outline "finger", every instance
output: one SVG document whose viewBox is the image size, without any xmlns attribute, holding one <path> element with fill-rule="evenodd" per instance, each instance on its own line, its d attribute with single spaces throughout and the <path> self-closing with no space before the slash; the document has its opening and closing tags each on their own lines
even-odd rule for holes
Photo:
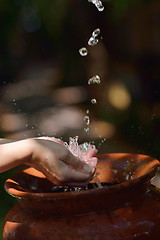
<svg viewBox="0 0 160 240">
<path fill-rule="evenodd" d="M 96 168 L 97 163 L 98 159 L 95 157 L 93 157 L 88 160 L 89 164 L 90 165 L 95 168 Z"/>
<path fill-rule="evenodd" d="M 62 157 L 64 158 L 61 158 L 61 161 L 65 162 L 66 164 L 71 166 L 72 168 L 77 170 L 88 174 L 92 174 L 95 170 L 96 169 L 92 167 L 84 162 L 83 162 L 78 158 L 74 156 L 71 152 L 67 151 L 67 154 Z"/>
<path fill-rule="evenodd" d="M 64 142 L 60 139 L 53 137 L 48 137 L 44 136 L 42 137 L 38 137 L 34 139 L 40 139 L 44 140 L 53 141 L 54 142 L 62 145 L 65 146 Z"/>
<path fill-rule="evenodd" d="M 88 185 L 89 182 L 93 179 L 93 175 L 91 176 L 87 179 L 88 180 L 82 181 L 78 182 L 80 181 L 76 181 L 74 182 L 73 180 L 69 182 L 67 182 L 68 187 L 69 186 L 73 186 L 73 187 L 77 186 L 82 187 Z"/>
<path fill-rule="evenodd" d="M 83 152 L 82 157 L 83 159 L 87 161 L 89 159 L 96 156 L 97 152 L 97 149 L 88 149 L 87 151 Z"/>
<path fill-rule="evenodd" d="M 84 186 L 88 184 L 90 180 L 91 181 L 93 177 L 93 174 L 90 174 L 90 175 L 77 171 L 74 169 L 70 172 L 67 170 L 67 174 L 65 176 L 65 181 L 61 182 L 64 184 L 62 185 L 77 186 Z"/>
<path fill-rule="evenodd" d="M 57 180 L 63 184 L 63 185 L 67 185 L 72 182 L 75 183 L 79 183 L 84 185 L 85 182 L 89 182 L 93 177 L 94 172 L 90 173 L 86 173 L 72 168 L 72 167 L 61 161 L 58 166 L 56 170 L 56 172 Z"/>
</svg>

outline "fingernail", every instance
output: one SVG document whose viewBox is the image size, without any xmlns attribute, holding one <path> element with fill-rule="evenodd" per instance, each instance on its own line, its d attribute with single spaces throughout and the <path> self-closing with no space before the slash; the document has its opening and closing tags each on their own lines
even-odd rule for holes
<svg viewBox="0 0 160 240">
<path fill-rule="evenodd" d="M 85 172 L 90 174 L 94 172 L 96 170 L 90 166 L 86 164 L 84 164 L 83 169 Z"/>
</svg>

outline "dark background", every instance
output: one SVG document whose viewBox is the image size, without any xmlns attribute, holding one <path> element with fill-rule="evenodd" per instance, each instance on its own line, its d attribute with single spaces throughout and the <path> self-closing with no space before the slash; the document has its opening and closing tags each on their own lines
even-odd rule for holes
<svg viewBox="0 0 160 240">
<path fill-rule="evenodd" d="M 0 0 L 0 138 L 22 139 L 29 137 L 46 135 L 60 137 L 67 141 L 70 136 L 79 136 L 79 141 L 94 141 L 100 152 L 131 152 L 147 154 L 160 159 L 160 0 L 109 0 L 103 1 L 105 8 L 104 12 L 98 12 L 94 5 L 85 0 Z M 4 181 L 18 170 L 14 169 L 1 175 L 0 194 L 0 218 L 1 226 L 8 209 L 16 202 L 4 192 L 3 187 Z M 101 34 L 98 45 L 91 47 L 87 46 L 88 39 L 97 27 L 101 29 Z M 85 133 L 83 129 L 85 125 L 83 118 L 89 108 L 91 122 L 89 135 Z M 101 85 L 87 86 L 88 78 L 98 74 L 101 78 Z M 88 50 L 88 57 L 81 57 L 78 50 L 85 45 Z M 90 104 L 92 97 L 97 99 L 97 105 Z"/>
</svg>

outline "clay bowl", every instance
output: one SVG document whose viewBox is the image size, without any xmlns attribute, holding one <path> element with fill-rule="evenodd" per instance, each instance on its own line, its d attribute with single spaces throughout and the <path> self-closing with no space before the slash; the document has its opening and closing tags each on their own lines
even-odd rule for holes
<svg viewBox="0 0 160 240">
<path fill-rule="evenodd" d="M 8 193 L 17 198 L 22 208 L 26 211 L 36 212 L 41 214 L 70 215 L 81 214 L 98 211 L 109 211 L 128 204 L 145 194 L 150 184 L 150 180 L 156 173 L 160 165 L 159 161 L 146 155 L 131 154 L 125 153 L 116 153 L 114 154 L 107 154 L 99 155 L 98 158 L 99 159 L 95 174 L 101 183 L 106 183 L 104 187 L 100 188 L 94 188 L 86 190 L 65 192 L 55 192 L 56 186 L 52 183 L 40 172 L 33 168 L 29 168 L 19 173 L 6 181 L 5 185 L 5 189 Z M 94 179 L 93 181 L 89 184 L 94 184 Z"/>
</svg>

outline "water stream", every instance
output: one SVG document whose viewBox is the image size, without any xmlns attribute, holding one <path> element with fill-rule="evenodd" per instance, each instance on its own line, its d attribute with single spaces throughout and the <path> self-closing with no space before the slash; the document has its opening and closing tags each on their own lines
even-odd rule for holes
<svg viewBox="0 0 160 240">
<path fill-rule="evenodd" d="M 76 156 L 87 163 L 93 166 L 94 165 L 96 165 L 96 163 L 92 163 L 87 159 L 85 157 L 85 153 L 87 150 L 91 150 L 96 147 L 95 146 L 89 143 L 85 143 L 81 145 L 78 145 L 78 136 L 69 139 L 69 144 L 65 142 L 65 146 L 72 152 L 72 154 Z M 88 41 L 88 45 L 92 47 L 93 47 L 98 44 L 99 40 L 98 38 L 99 38 L 101 32 L 99 28 L 96 28 L 92 33 Z M 98 177 L 98 174 L 95 174 L 94 179 L 95 184 L 89 184 L 83 188 L 72 188 L 73 189 L 71 190 L 78 191 L 88 189 L 95 188 L 99 187 L 100 189 L 104 185 L 106 186 L 106 184 L 104 184 L 102 185 Z M 84 128 L 84 132 L 89 133 L 89 127 L 90 123 L 89 110 L 86 110 L 86 114 L 84 117 L 84 121 L 86 125 L 86 127 Z M 100 76 L 98 75 L 96 75 L 89 78 L 88 83 L 88 85 L 97 84 L 99 85 L 101 82 Z M 103 7 L 102 1 L 98 0 L 89 0 L 87 1 L 95 5 L 96 7 L 100 12 L 104 10 L 104 5 Z M 79 52 L 82 57 L 86 57 L 88 54 L 88 49 L 85 47 L 83 47 L 79 49 Z M 97 100 L 94 98 L 90 100 L 92 104 L 97 104 Z M 67 187 L 66 187 L 62 190 L 66 191 L 70 191 L 71 189 L 71 188 Z"/>
<path fill-rule="evenodd" d="M 94 46 L 97 44 L 98 44 L 99 40 L 98 38 L 99 38 L 101 32 L 99 28 L 97 28 L 92 32 L 91 36 L 88 41 L 88 45 L 93 47 Z M 88 85 L 97 84 L 99 85 L 101 82 L 100 76 L 99 75 L 95 75 L 95 76 L 90 77 L 88 81 Z M 89 133 L 90 128 L 89 127 L 90 123 L 89 110 L 86 111 L 86 117 L 85 115 L 84 119 L 86 126 L 84 129 L 85 132 L 88 133 Z M 103 7 L 102 1 L 98 0 L 89 0 L 87 1 L 93 4 L 94 4 L 99 11 L 103 11 L 104 9 L 104 5 Z M 86 57 L 88 54 L 88 49 L 85 47 L 83 47 L 79 49 L 79 52 L 82 57 Z M 92 100 L 91 98 L 91 103 L 95 105 L 96 103 L 97 105 L 97 99 L 93 98 Z"/>
</svg>

